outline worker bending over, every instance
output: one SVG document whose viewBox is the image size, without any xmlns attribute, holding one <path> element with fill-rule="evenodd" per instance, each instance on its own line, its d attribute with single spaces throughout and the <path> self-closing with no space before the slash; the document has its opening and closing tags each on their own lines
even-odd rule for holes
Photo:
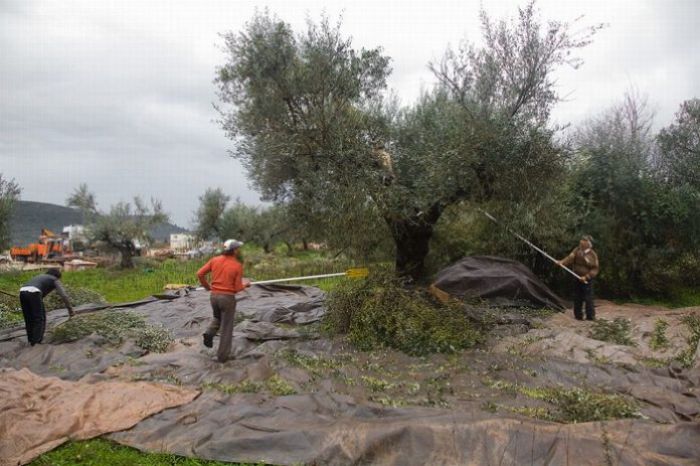
<svg viewBox="0 0 700 466">
<path fill-rule="evenodd" d="M 224 250 L 222 254 L 213 258 L 204 265 L 197 273 L 198 280 L 204 288 L 211 291 L 210 301 L 212 306 L 213 316 L 212 322 L 203 335 L 203 342 L 206 347 L 212 348 L 214 335 L 220 330 L 220 340 L 217 352 L 217 357 L 220 362 L 224 362 L 229 358 L 232 342 L 236 301 L 235 294 L 249 286 L 251 282 L 243 280 L 243 267 L 238 259 L 240 248 L 244 243 L 230 238 L 224 244 Z M 211 274 L 211 283 L 207 282 L 206 275 Z"/>
<path fill-rule="evenodd" d="M 19 296 L 25 323 L 28 340 L 31 346 L 42 342 L 44 336 L 46 324 L 46 313 L 43 301 L 43 298 L 55 289 L 63 301 L 68 311 L 70 317 L 74 316 L 74 311 L 69 299 L 60 281 L 61 273 L 60 269 L 56 268 L 51 268 L 44 273 L 36 276 L 23 285 L 20 289 Z"/>
</svg>

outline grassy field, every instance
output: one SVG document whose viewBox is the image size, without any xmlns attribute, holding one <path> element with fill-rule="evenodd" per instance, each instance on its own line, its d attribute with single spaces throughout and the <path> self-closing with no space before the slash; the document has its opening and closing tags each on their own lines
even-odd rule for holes
<svg viewBox="0 0 700 466">
<path fill-rule="evenodd" d="M 138 260 L 136 268 L 130 270 L 108 269 L 101 268 L 81 271 L 64 272 L 62 280 L 67 286 L 85 288 L 98 292 L 109 302 L 123 302 L 137 300 L 162 291 L 165 284 L 184 284 L 197 285 L 196 271 L 205 263 L 207 259 L 191 260 L 186 261 L 170 259 L 160 263 L 149 260 Z M 279 252 L 265 254 L 261 250 L 245 246 L 243 252 L 245 267 L 245 276 L 254 280 L 263 280 L 308 275 L 324 274 L 344 271 L 354 265 L 345 259 L 334 259 L 319 252 L 309 251 L 300 251 L 290 255 Z M 19 287 L 37 273 L 35 270 L 25 272 L 11 272 L 0 274 L 0 290 L 15 294 Z M 318 286 L 327 291 L 344 278 L 340 278 L 318 279 L 299 283 Z"/>
<path fill-rule="evenodd" d="M 93 440 L 69 442 L 58 448 L 41 456 L 32 462 L 30 466 L 71 466 L 76 465 L 93 466 L 221 466 L 235 464 L 241 466 L 256 466 L 263 463 L 227 463 L 216 461 L 211 461 L 182 457 L 170 454 L 143 453 L 138 450 L 98 438 Z"/>
</svg>

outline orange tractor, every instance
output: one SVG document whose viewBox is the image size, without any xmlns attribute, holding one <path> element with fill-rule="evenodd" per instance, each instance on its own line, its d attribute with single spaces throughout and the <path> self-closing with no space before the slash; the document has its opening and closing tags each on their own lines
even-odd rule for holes
<svg viewBox="0 0 700 466">
<path fill-rule="evenodd" d="M 25 247 L 12 247 L 10 250 L 10 256 L 15 260 L 25 262 L 62 262 L 65 256 L 72 254 L 69 241 L 65 238 L 57 235 L 50 230 L 43 228 L 38 243 L 32 243 Z"/>
</svg>

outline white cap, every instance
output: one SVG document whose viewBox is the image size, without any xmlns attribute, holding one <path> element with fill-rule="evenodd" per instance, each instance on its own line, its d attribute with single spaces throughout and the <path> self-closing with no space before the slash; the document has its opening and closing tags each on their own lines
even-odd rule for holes
<svg viewBox="0 0 700 466">
<path fill-rule="evenodd" d="M 227 251 L 231 251 L 236 249 L 244 245 L 244 243 L 240 241 L 233 239 L 229 239 L 224 242 L 224 250 Z"/>
</svg>

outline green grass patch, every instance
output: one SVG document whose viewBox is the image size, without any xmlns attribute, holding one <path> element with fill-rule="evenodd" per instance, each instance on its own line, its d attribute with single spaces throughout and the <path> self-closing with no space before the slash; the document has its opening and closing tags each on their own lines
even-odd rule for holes
<svg viewBox="0 0 700 466">
<path fill-rule="evenodd" d="M 0 329 L 11 328 L 19 326 L 24 325 L 24 321 L 22 312 L 14 310 L 7 308 L 0 304 Z"/>
<path fill-rule="evenodd" d="M 95 293 L 91 299 L 102 298 L 113 303 L 133 301 L 162 292 L 165 285 L 170 283 L 198 285 L 196 273 L 208 259 L 183 260 L 169 259 L 161 262 L 137 257 L 135 269 L 100 268 L 78 271 L 67 271 L 63 273 L 62 282 L 77 294 L 76 298 L 82 303 L 95 301 L 79 299 L 90 291 Z M 255 280 L 263 280 L 342 272 L 357 265 L 344 258 L 333 258 L 322 252 L 312 251 L 299 251 L 291 255 L 276 253 L 266 254 L 256 248 L 245 245 L 243 252 L 245 276 Z M 17 293 L 20 287 L 35 275 L 42 271 L 6 272 L 0 274 L 0 289 L 12 294 Z M 348 280 L 343 277 L 294 282 L 289 283 L 318 286 L 325 291 L 330 291 L 338 284 Z M 48 298 L 59 307 L 64 307 L 59 298 L 52 293 Z M 53 309 L 47 303 L 47 309 Z"/>
<path fill-rule="evenodd" d="M 110 302 L 125 302 L 138 300 L 156 293 L 161 293 L 165 284 L 174 283 L 197 284 L 196 272 L 203 264 L 204 260 L 182 261 L 170 259 L 161 263 L 140 265 L 133 269 L 127 270 L 98 268 L 80 271 L 67 271 L 63 273 L 61 280 L 69 290 L 74 289 L 85 289 L 90 290 Z M 40 271 L 26 271 L 24 272 L 10 272 L 0 274 L 0 289 L 10 292 L 14 292 Z M 60 307 L 64 307 L 58 296 L 53 293 L 46 298 L 56 300 Z"/>
<path fill-rule="evenodd" d="M 323 323 L 323 330 L 329 334 L 346 334 L 351 342 L 361 350 L 370 350 L 383 347 L 391 347 L 402 351 L 410 355 L 423 355 L 431 353 L 449 353 L 474 346 L 482 340 L 482 333 L 473 327 L 464 312 L 462 305 L 457 303 L 445 305 L 436 300 L 424 290 L 413 290 L 404 288 L 391 274 L 379 271 L 365 280 L 348 281 L 338 285 L 329 295 L 326 303 L 328 311 Z"/>
<path fill-rule="evenodd" d="M 24 321 L 18 297 L 11 297 L 0 293 L 0 329 L 15 327 L 24 324 Z"/>
<path fill-rule="evenodd" d="M 328 373 L 335 375 L 339 375 L 341 369 L 348 363 L 349 356 L 345 355 L 340 355 L 333 357 L 322 357 L 314 355 L 308 355 L 300 353 L 293 349 L 286 349 L 278 352 L 277 355 L 292 366 L 298 367 L 303 369 L 310 373 L 314 377 L 321 377 Z"/>
<path fill-rule="evenodd" d="M 30 466 L 72 466 L 76 465 L 91 466 L 222 466 L 235 464 L 241 466 L 259 466 L 265 463 L 229 463 L 177 456 L 173 454 L 153 453 L 147 453 L 103 439 L 98 438 L 84 441 L 71 441 L 50 452 L 44 454 L 32 462 Z"/>
<path fill-rule="evenodd" d="M 683 315 L 682 322 L 686 327 L 688 331 L 688 335 L 686 338 L 687 344 L 687 348 L 676 357 L 678 361 L 684 368 L 688 368 L 692 367 L 697 349 L 700 342 L 700 316 L 693 314 Z"/>
<path fill-rule="evenodd" d="M 667 348 L 669 344 L 669 341 L 666 335 L 666 331 L 668 328 L 668 322 L 662 319 L 656 319 L 654 329 L 649 344 L 651 349 L 656 350 Z"/>
<path fill-rule="evenodd" d="M 147 324 L 143 316 L 129 311 L 112 311 L 106 310 L 93 314 L 79 315 L 58 326 L 53 330 L 52 341 L 56 343 L 72 342 L 94 333 L 106 338 L 112 344 L 118 344 L 126 338 L 133 338 L 138 346 L 150 352 L 164 352 L 173 339 L 169 330 L 163 326 Z"/>
<path fill-rule="evenodd" d="M 571 423 L 603 421 L 615 419 L 639 417 L 638 407 L 634 400 L 620 395 L 596 392 L 581 388 L 568 389 L 561 387 L 532 387 L 501 381 L 487 381 L 489 386 L 514 394 L 520 394 L 532 399 L 543 401 L 554 406 L 554 409 L 544 408 L 514 408 L 509 410 L 541 419 L 566 423 Z"/>
<path fill-rule="evenodd" d="M 620 345 L 632 346 L 636 346 L 636 343 L 632 340 L 630 335 L 631 325 L 629 319 L 619 318 L 615 318 L 614 320 L 610 321 L 603 319 L 599 319 L 593 322 L 593 324 L 589 334 L 590 338 Z"/>
<path fill-rule="evenodd" d="M 205 382 L 200 387 L 205 390 L 215 390 L 229 395 L 239 393 L 257 393 L 266 391 L 276 396 L 281 396 L 292 395 L 297 393 L 293 386 L 285 379 L 276 374 L 262 382 L 258 382 L 246 380 L 236 384 L 216 383 Z"/>
</svg>

